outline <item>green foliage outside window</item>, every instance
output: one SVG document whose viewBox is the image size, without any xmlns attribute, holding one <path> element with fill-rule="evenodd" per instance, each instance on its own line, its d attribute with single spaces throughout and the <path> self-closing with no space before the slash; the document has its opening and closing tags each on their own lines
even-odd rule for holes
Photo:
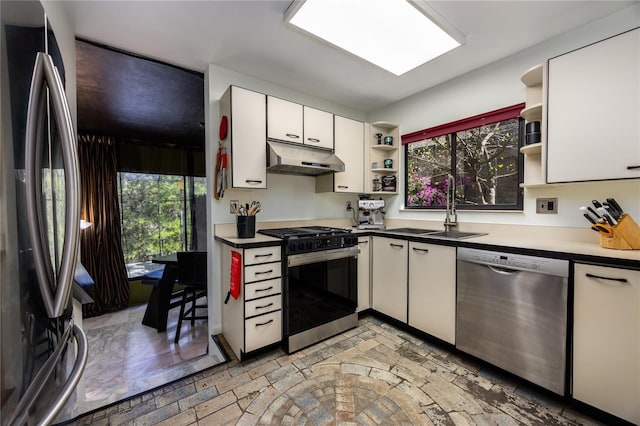
<svg viewBox="0 0 640 426">
<path fill-rule="evenodd" d="M 442 208 L 446 205 L 447 175 L 453 175 L 455 179 L 455 189 L 456 203 L 459 208 L 493 208 L 512 209 L 521 208 L 521 192 L 519 185 L 521 178 L 521 161 L 519 155 L 522 134 L 520 120 L 516 118 L 442 136 L 408 144 L 406 148 L 406 206 L 410 208 Z"/>
<path fill-rule="evenodd" d="M 189 249 L 192 244 L 192 196 L 204 194 L 206 190 L 205 179 L 179 176 L 121 172 L 119 176 L 120 203 L 122 222 L 122 243 L 126 263 L 149 261 L 154 257 Z"/>
</svg>

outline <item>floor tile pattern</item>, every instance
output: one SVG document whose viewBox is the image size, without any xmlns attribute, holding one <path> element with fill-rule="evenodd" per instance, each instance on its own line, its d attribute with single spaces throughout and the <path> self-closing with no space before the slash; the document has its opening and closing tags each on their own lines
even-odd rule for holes
<svg viewBox="0 0 640 426">
<path fill-rule="evenodd" d="M 160 333 L 155 329 L 141 324 L 147 305 L 139 305 L 127 309 L 83 320 L 83 327 L 87 335 L 89 352 L 87 365 L 73 402 L 62 418 L 70 418 L 150 390 L 167 383 L 193 374 L 225 361 L 224 356 L 215 345 L 210 345 L 206 321 L 197 321 L 193 327 L 188 321 L 183 322 L 179 344 L 174 344 L 174 338 L 178 319 L 179 309 L 175 308 L 169 311 L 166 331 Z"/>
<path fill-rule="evenodd" d="M 77 425 L 223 425 L 227 424 L 246 425 L 443 425 L 595 425 L 599 423 L 573 410 L 554 399 L 523 386 L 518 382 L 426 342 L 373 317 L 364 317 L 354 329 L 291 355 L 279 349 L 241 363 L 236 360 L 212 368 L 122 403 L 78 419 Z"/>
</svg>

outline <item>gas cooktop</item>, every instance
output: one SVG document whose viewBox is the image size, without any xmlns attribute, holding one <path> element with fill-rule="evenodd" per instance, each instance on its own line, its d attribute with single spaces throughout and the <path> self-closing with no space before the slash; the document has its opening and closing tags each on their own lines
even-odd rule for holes
<svg viewBox="0 0 640 426">
<path fill-rule="evenodd" d="M 258 232 L 265 235 L 277 238 L 289 239 L 294 238 L 320 236 L 325 236 L 338 235 L 347 233 L 351 233 L 351 229 L 338 228 L 322 226 L 303 226 L 299 227 L 277 228 L 259 230 Z"/>
</svg>

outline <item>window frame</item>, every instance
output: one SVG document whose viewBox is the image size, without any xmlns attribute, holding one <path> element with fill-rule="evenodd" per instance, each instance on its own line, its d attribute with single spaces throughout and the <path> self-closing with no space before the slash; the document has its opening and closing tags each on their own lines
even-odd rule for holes
<svg viewBox="0 0 640 426">
<path fill-rule="evenodd" d="M 472 205 L 460 203 L 456 199 L 456 209 L 467 211 L 523 211 L 524 191 L 520 184 L 524 181 L 524 158 L 519 149 L 524 146 L 525 132 L 525 121 L 519 114 L 526 105 L 522 103 L 470 117 L 402 135 L 402 144 L 405 145 L 404 152 L 403 178 L 404 178 L 403 208 L 412 211 L 429 211 L 445 209 L 446 205 L 426 206 L 414 206 L 407 203 L 408 198 L 409 178 L 408 174 L 409 146 L 413 143 L 419 142 L 445 135 L 449 135 L 452 137 L 449 169 L 457 179 L 457 133 L 467 130 L 516 118 L 518 119 L 518 157 L 517 162 L 518 172 L 518 187 L 516 193 L 516 204 Z"/>
</svg>

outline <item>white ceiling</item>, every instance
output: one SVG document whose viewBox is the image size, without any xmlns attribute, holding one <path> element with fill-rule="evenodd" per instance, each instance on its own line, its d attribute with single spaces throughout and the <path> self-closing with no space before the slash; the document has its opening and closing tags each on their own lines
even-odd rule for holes
<svg viewBox="0 0 640 426">
<path fill-rule="evenodd" d="M 630 1 L 433 1 L 428 4 L 466 36 L 466 44 L 399 77 L 305 35 L 284 24 L 283 15 L 289 4 L 290 0 L 229 1 L 66 1 L 65 6 L 79 37 L 204 73 L 209 63 L 361 111 L 369 112 L 580 26 L 616 12 L 636 2 Z"/>
</svg>

